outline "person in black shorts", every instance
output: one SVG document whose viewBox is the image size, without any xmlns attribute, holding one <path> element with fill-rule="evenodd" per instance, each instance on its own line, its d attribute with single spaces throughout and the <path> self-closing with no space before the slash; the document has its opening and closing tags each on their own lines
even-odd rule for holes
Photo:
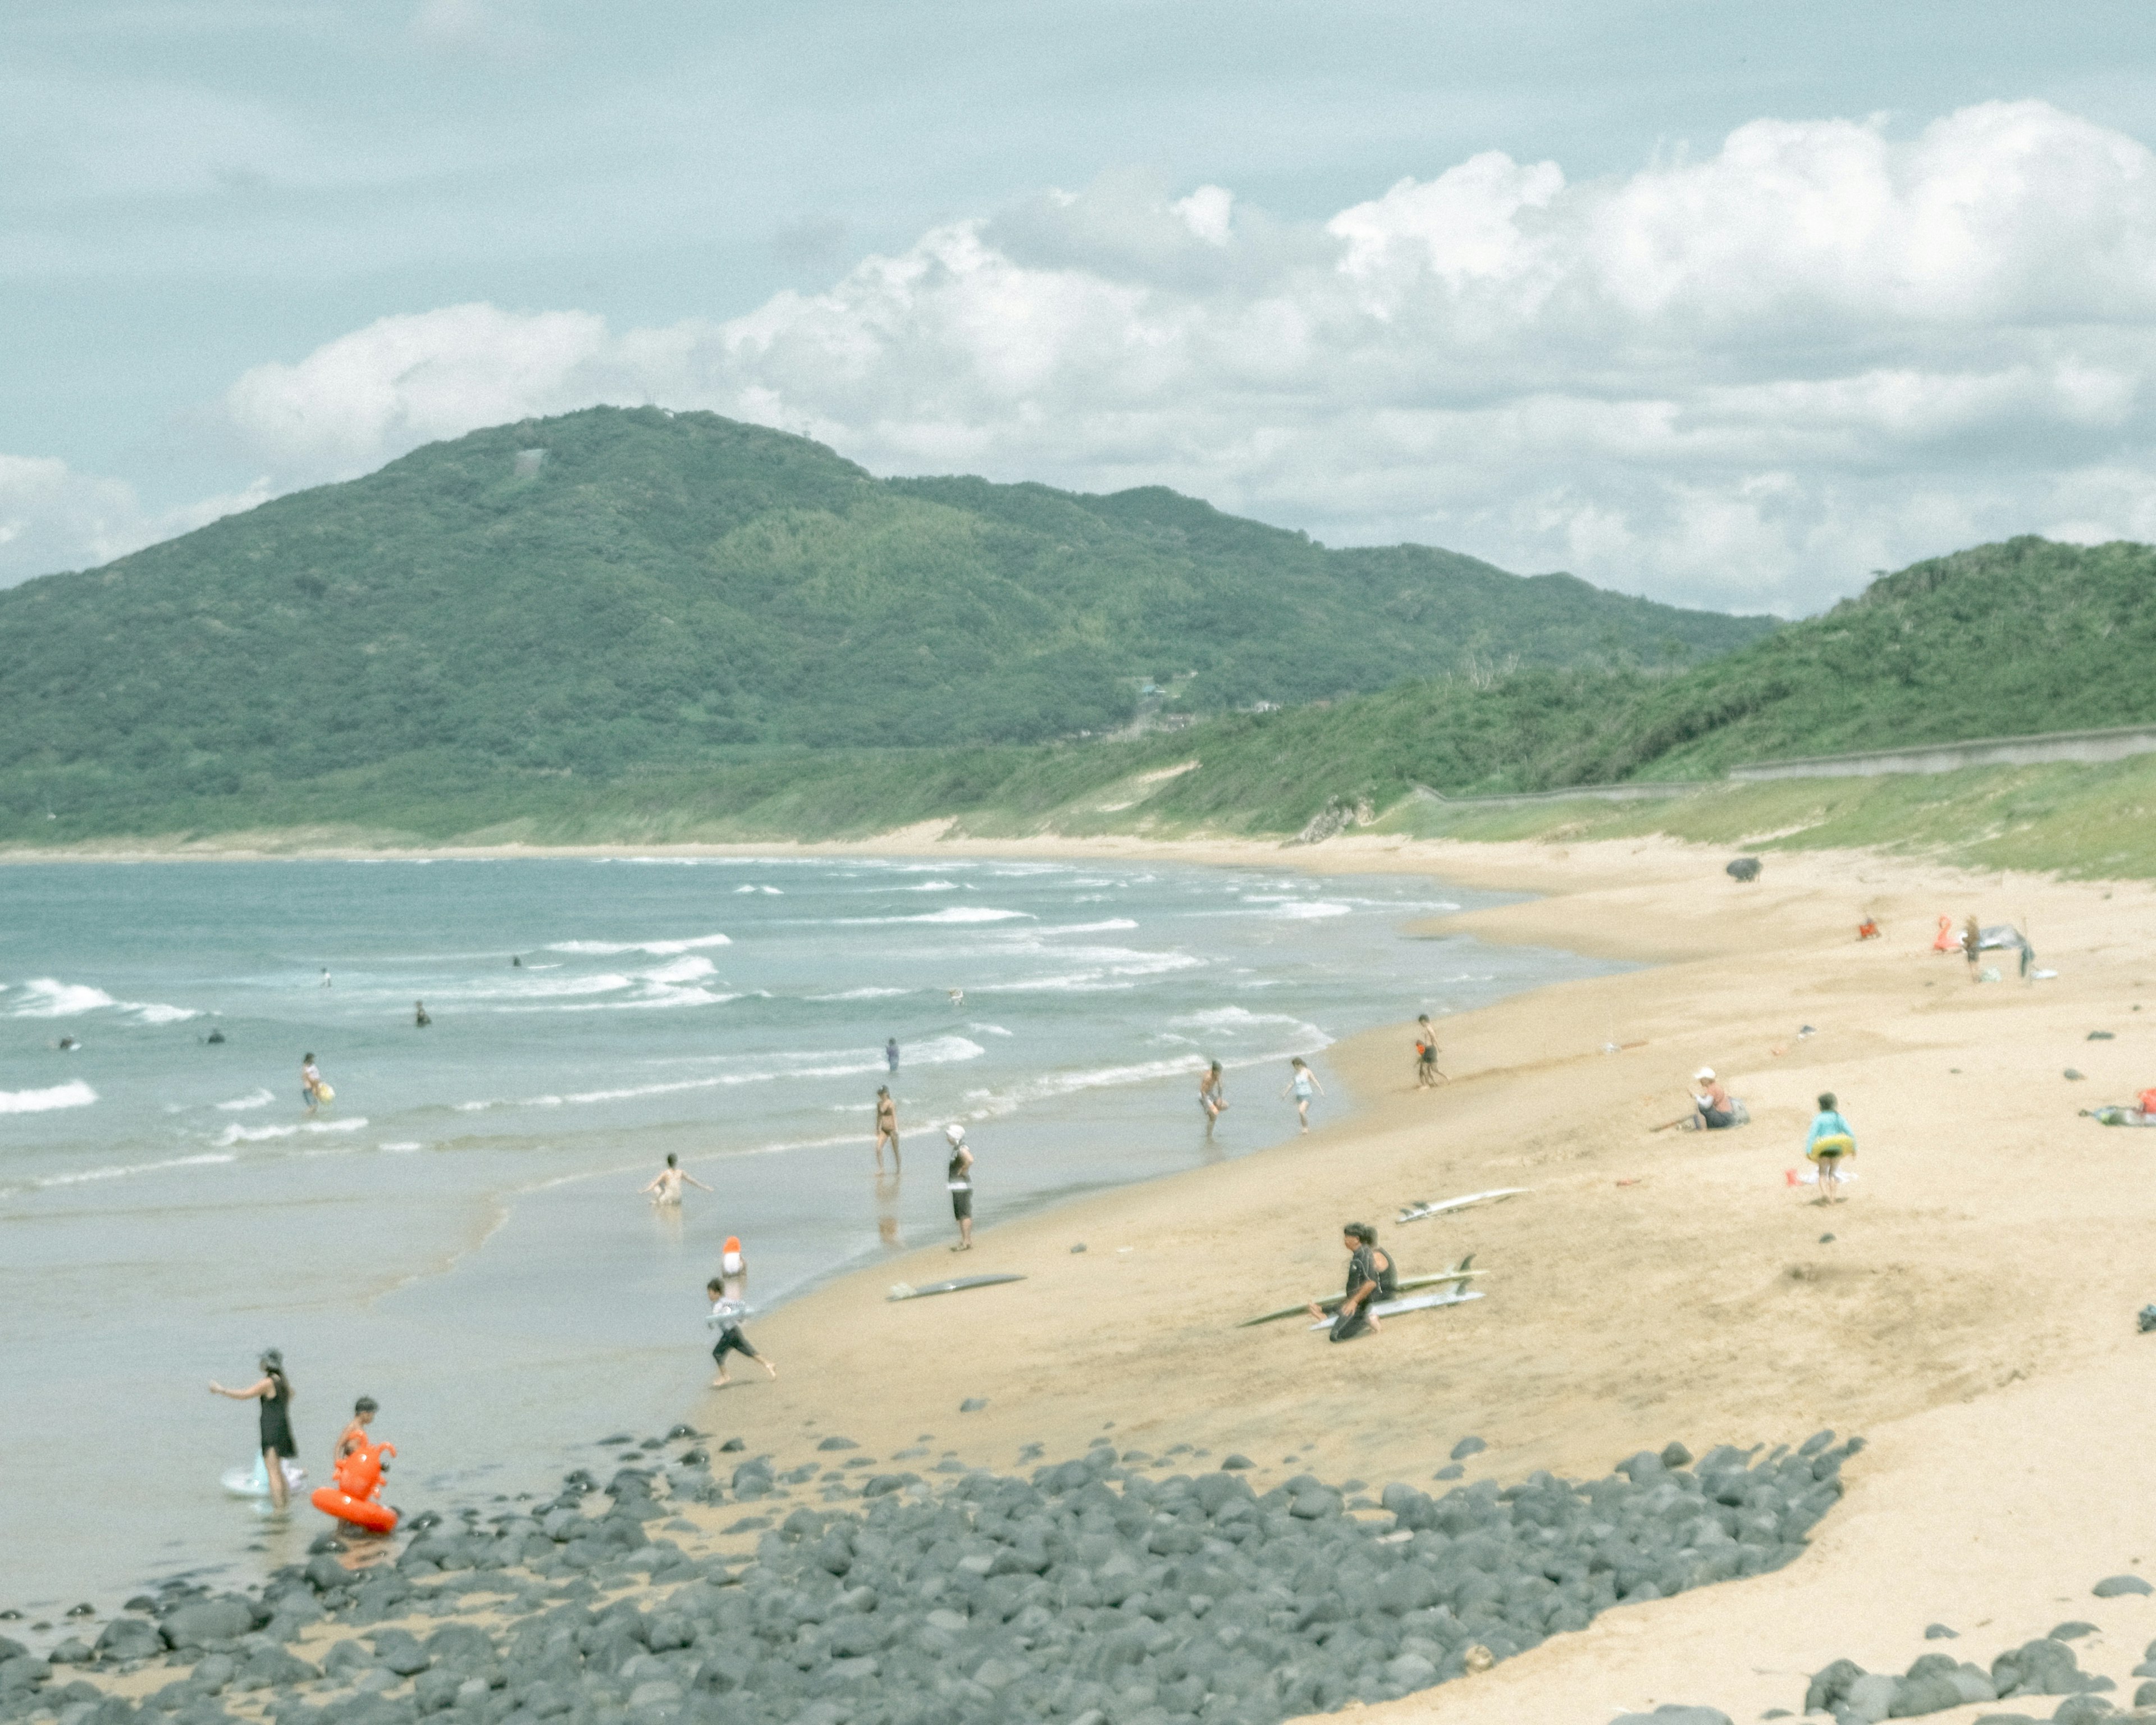
<svg viewBox="0 0 2156 1725">
<path fill-rule="evenodd" d="M 1344 1289 L 1344 1296 L 1333 1314 L 1329 1340 L 1337 1343 L 1381 1328 L 1373 1307 L 1397 1295 L 1397 1274 L 1391 1258 L 1377 1246 L 1376 1230 L 1368 1224 L 1353 1222 L 1343 1224 L 1342 1244 L 1350 1255 Z M 1328 1316 L 1317 1301 L 1308 1308 L 1314 1317 Z"/>
<path fill-rule="evenodd" d="M 947 1169 L 947 1186 L 950 1193 L 953 1212 L 960 1233 L 960 1243 L 950 1249 L 957 1252 L 972 1249 L 973 1190 L 970 1173 L 975 1160 L 965 1140 L 964 1127 L 954 1122 L 946 1127 L 946 1137 L 952 1150 Z"/>
<path fill-rule="evenodd" d="M 297 1448 L 289 1420 L 289 1408 L 294 1394 L 284 1371 L 280 1351 L 272 1348 L 265 1350 L 257 1363 L 264 1375 L 254 1384 L 244 1389 L 227 1389 L 213 1379 L 209 1386 L 212 1392 L 235 1399 L 259 1399 L 259 1438 L 273 1507 L 281 1511 L 287 1505 L 287 1489 L 282 1466 L 284 1458 L 296 1458 Z"/>
<path fill-rule="evenodd" d="M 757 1362 L 773 1380 L 778 1376 L 774 1365 L 758 1353 L 742 1332 L 740 1324 L 749 1311 L 745 1302 L 726 1294 L 724 1281 L 716 1277 L 707 1281 L 706 1291 L 713 1303 L 706 1322 L 718 1334 L 711 1355 L 719 1369 L 710 1387 L 727 1387 L 732 1381 L 726 1369 L 726 1356 L 734 1351 Z"/>
</svg>

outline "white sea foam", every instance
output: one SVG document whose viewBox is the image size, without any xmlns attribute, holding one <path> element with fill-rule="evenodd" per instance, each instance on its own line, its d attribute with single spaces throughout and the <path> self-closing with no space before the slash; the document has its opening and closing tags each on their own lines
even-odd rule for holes
<svg viewBox="0 0 2156 1725">
<path fill-rule="evenodd" d="M 312 1122 L 250 1128 L 234 1122 L 223 1129 L 211 1142 L 219 1148 L 239 1144 L 276 1141 L 308 1134 L 345 1133 L 362 1130 L 369 1123 L 363 1116 L 344 1120 Z"/>
<path fill-rule="evenodd" d="M 1352 914 L 1353 907 L 1348 905 L 1332 901 L 1294 900 L 1277 903 L 1272 908 L 1272 914 L 1292 920 L 1309 920 L 1327 918 Z"/>
<path fill-rule="evenodd" d="M 408 1153 L 418 1152 L 423 1148 L 423 1144 L 415 1141 L 385 1142 L 377 1147 L 382 1152 L 391 1153 Z"/>
<path fill-rule="evenodd" d="M 480 1112 L 500 1107 L 554 1106 L 603 1103 L 795 1080 L 857 1076 L 886 1069 L 884 1050 L 879 1049 L 779 1052 L 755 1057 L 760 1063 L 752 1067 L 692 1078 L 525 1098 L 475 1101 L 455 1104 L 459 1111 Z M 986 1049 L 965 1036 L 948 1033 L 907 1047 L 903 1058 L 909 1065 L 937 1065 L 964 1062 L 983 1056 Z"/>
<path fill-rule="evenodd" d="M 714 973 L 716 968 L 711 961 L 704 957 L 690 955 L 679 958 L 671 963 L 638 974 L 641 980 L 652 983 L 673 984 L 690 983 Z"/>
<path fill-rule="evenodd" d="M 237 1159 L 231 1154 L 202 1154 L 146 1163 L 110 1166 L 45 1177 L 30 1183 L 40 1188 L 60 1187 L 186 1167 L 228 1164 Z"/>
<path fill-rule="evenodd" d="M 99 1100 L 96 1091 L 85 1082 L 79 1081 L 44 1089 L 14 1091 L 0 1091 L 0 1115 L 41 1112 L 92 1105 Z"/>
<path fill-rule="evenodd" d="M 1252 1012 L 1242 1007 L 1231 1005 L 1178 1017 L 1171 1022 L 1178 1026 L 1202 1029 L 1235 1029 L 1268 1024 L 1291 1024 L 1303 1026 L 1303 1021 L 1290 1014 Z"/>
<path fill-rule="evenodd" d="M 214 1105 L 219 1111 L 232 1112 L 251 1111 L 270 1105 L 275 1100 L 274 1093 L 267 1087 L 259 1087 L 248 1096 Z"/>
<path fill-rule="evenodd" d="M 968 906 L 954 906 L 937 911 L 904 916 L 829 919 L 832 926 L 939 925 L 993 923 L 1017 920 L 1033 920 L 1033 913 L 1014 910 Z"/>
<path fill-rule="evenodd" d="M 141 1022 L 152 1025 L 177 1022 L 199 1015 L 197 1010 L 166 1004 L 120 1001 L 95 986 L 66 983 L 47 978 L 29 979 L 20 986 L 28 999 L 13 1004 L 13 1015 L 20 1018 L 63 1019 L 108 1008 L 135 1017 Z"/>
<path fill-rule="evenodd" d="M 915 892 L 942 892 L 963 890 L 959 883 L 941 880 L 916 884 L 892 890 Z"/>
<path fill-rule="evenodd" d="M 1106 932 L 1117 932 L 1134 930 L 1140 926 L 1135 920 L 1119 917 L 1098 922 L 1073 925 L 1055 925 L 1045 926 L 1033 932 L 1043 937 Z"/>
<path fill-rule="evenodd" d="M 893 987 L 865 987 L 834 993 L 805 996 L 810 1001 L 822 1003 L 844 1002 L 902 996 L 914 991 L 906 988 Z"/>
<path fill-rule="evenodd" d="M 731 945 L 730 937 L 722 932 L 697 937 L 621 942 L 588 941 L 573 941 L 549 943 L 545 950 L 585 955 L 613 955 L 637 951 L 655 956 L 670 956 L 696 950 Z"/>
<path fill-rule="evenodd" d="M 735 887 L 734 891 L 737 895 L 746 894 L 760 894 L 768 896 L 783 896 L 783 890 L 766 885 L 754 884 L 744 884 Z"/>
<path fill-rule="evenodd" d="M 1008 1038 L 1013 1036 L 1014 1033 L 1007 1028 L 988 1023 L 973 1022 L 968 1024 L 968 1029 L 979 1033 Z"/>
</svg>

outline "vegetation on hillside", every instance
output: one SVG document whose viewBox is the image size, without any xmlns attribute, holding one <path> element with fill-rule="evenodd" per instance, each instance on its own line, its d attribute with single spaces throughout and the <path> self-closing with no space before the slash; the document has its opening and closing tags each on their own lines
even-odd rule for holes
<svg viewBox="0 0 2156 1725">
<path fill-rule="evenodd" d="M 610 781 L 690 767 L 762 772 L 774 752 L 1033 742 L 1126 726 L 1140 705 L 1204 714 L 1265 701 L 1289 706 L 1472 665 L 1684 665 L 1758 638 L 1771 621 L 1672 609 L 1556 576 L 1523 579 L 1454 554 L 1414 547 L 1340 552 L 1155 488 L 1099 498 L 963 479 L 881 481 L 812 442 L 705 414 L 596 409 L 485 431 L 422 449 L 362 480 L 286 497 L 104 567 L 0 591 L 0 814 L 18 834 L 50 809 L 85 831 L 126 829 L 179 808 L 283 805 L 338 774 L 430 773 L 437 789 L 563 774 Z"/>
</svg>

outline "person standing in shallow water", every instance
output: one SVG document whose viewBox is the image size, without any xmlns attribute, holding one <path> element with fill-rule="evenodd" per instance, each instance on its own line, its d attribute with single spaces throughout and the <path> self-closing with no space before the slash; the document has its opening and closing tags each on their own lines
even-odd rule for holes
<svg viewBox="0 0 2156 1725">
<path fill-rule="evenodd" d="M 259 1438 L 272 1503 L 279 1511 L 287 1507 L 288 1493 L 282 1464 L 285 1458 L 296 1458 L 297 1448 L 289 1421 L 289 1409 L 294 1392 L 285 1373 L 280 1351 L 272 1348 L 265 1350 L 257 1363 L 264 1376 L 245 1389 L 227 1389 L 213 1379 L 208 1386 L 212 1393 L 236 1399 L 259 1400 Z"/>
<path fill-rule="evenodd" d="M 316 1111 L 322 1099 L 323 1079 L 317 1065 L 316 1055 L 311 1051 L 303 1055 L 302 1073 L 302 1096 L 306 1111 L 311 1115 Z"/>
<path fill-rule="evenodd" d="M 1199 1095 L 1201 1107 L 1205 1117 L 1205 1137 L 1209 1142 L 1212 1139 L 1219 1114 L 1225 1109 L 1224 1071 L 1220 1062 L 1214 1060 L 1199 1076 Z"/>
<path fill-rule="evenodd" d="M 684 1184 L 693 1185 L 709 1193 L 714 1189 L 679 1168 L 677 1153 L 668 1153 L 665 1168 L 641 1192 L 650 1196 L 654 1205 L 677 1207 L 682 1204 Z"/>
<path fill-rule="evenodd" d="M 1296 1057 L 1291 1060 L 1291 1072 L 1290 1081 L 1281 1093 L 1284 1097 L 1291 1095 L 1294 1098 L 1301 1132 L 1306 1134 L 1309 1131 L 1308 1108 L 1313 1094 L 1323 1094 L 1322 1086 L 1302 1058 Z"/>
<path fill-rule="evenodd" d="M 887 1140 L 891 1147 L 894 1173 L 901 1169 L 899 1135 L 896 1122 L 895 1102 L 887 1086 L 879 1086 L 877 1092 L 875 1149 L 876 1168 L 880 1173 L 883 1165 L 883 1147 Z"/>
<path fill-rule="evenodd" d="M 889 1073 L 895 1076 L 899 1070 L 900 1060 L 899 1045 L 894 1037 L 887 1040 L 885 1053 Z"/>
</svg>

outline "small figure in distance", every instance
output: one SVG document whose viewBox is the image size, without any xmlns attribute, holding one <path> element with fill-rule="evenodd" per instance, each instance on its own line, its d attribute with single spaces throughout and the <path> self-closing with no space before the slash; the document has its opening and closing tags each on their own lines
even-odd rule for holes
<svg viewBox="0 0 2156 1725">
<path fill-rule="evenodd" d="M 954 1009 L 963 1006 L 965 996 L 963 988 L 952 988 L 947 990 L 950 1004 Z"/>
<path fill-rule="evenodd" d="M 1216 1059 L 1199 1076 L 1199 1098 L 1205 1119 L 1205 1138 L 1209 1142 L 1212 1139 L 1219 1117 L 1227 1106 L 1224 1097 L 1224 1080 L 1222 1064 Z"/>
<path fill-rule="evenodd" d="M 66 1034 L 60 1037 L 55 1044 L 56 1050 L 64 1052 L 70 1052 L 80 1051 L 83 1045 L 76 1038 L 70 1034 Z"/>
<path fill-rule="evenodd" d="M 1293 1096 L 1302 1132 L 1308 1133 L 1308 1108 L 1313 1094 L 1323 1094 L 1322 1087 L 1301 1057 L 1293 1057 L 1291 1061 L 1291 1080 L 1281 1093 L 1283 1096 Z"/>
<path fill-rule="evenodd" d="M 328 988 L 333 986 L 330 970 L 326 967 L 322 967 L 321 972 L 321 988 Z"/>
<path fill-rule="evenodd" d="M 1856 1153 L 1852 1128 L 1838 1110 L 1835 1095 L 1826 1091 L 1817 1096 L 1818 1111 L 1809 1131 L 1805 1153 L 1817 1168 L 1820 1204 L 1846 1200 L 1840 1194 L 1841 1162 Z"/>
<path fill-rule="evenodd" d="M 949 1249 L 954 1252 L 972 1250 L 973 1188 L 970 1176 L 975 1160 L 966 1141 L 964 1127 L 953 1122 L 944 1129 L 952 1151 L 947 1168 L 947 1183 L 960 1235 L 959 1243 Z"/>
<path fill-rule="evenodd" d="M 1692 1129 L 1723 1129 L 1735 1123 L 1736 1116 L 1727 1092 L 1711 1067 L 1703 1066 L 1695 1073 L 1695 1081 L 1705 1085 L 1704 1091 L 1691 1096 L 1691 1106 L 1686 1113 L 1652 1128 L 1656 1132 L 1678 1127 L 1687 1127 Z"/>
<path fill-rule="evenodd" d="M 244 1389 L 227 1389 L 213 1379 L 208 1386 L 212 1393 L 235 1399 L 259 1399 L 259 1438 L 271 1501 L 275 1508 L 281 1511 L 287 1506 L 287 1488 L 282 1463 L 286 1457 L 296 1460 L 296 1448 L 289 1420 L 289 1407 L 294 1394 L 284 1371 L 281 1352 L 270 1348 L 261 1354 L 257 1364 L 263 1375 L 254 1384 Z"/>
<path fill-rule="evenodd" d="M 425 1008 L 423 1001 L 415 1001 L 414 1006 L 415 1019 L 415 1027 L 422 1029 L 429 1027 L 432 1022 L 431 1017 Z"/>
<path fill-rule="evenodd" d="M 729 1298 L 745 1301 L 747 1268 L 744 1252 L 739 1237 L 729 1235 L 724 1242 L 721 1270 L 724 1289 Z"/>
<path fill-rule="evenodd" d="M 325 1095 L 327 1087 L 316 1063 L 316 1058 L 314 1053 L 307 1052 L 303 1055 L 302 1073 L 302 1097 L 306 1112 L 311 1115 L 316 1112 Z"/>
<path fill-rule="evenodd" d="M 227 1040 L 220 1028 L 213 1028 L 204 1040 L 208 1045 L 223 1045 Z"/>
<path fill-rule="evenodd" d="M 1976 983 L 1980 978 L 1981 929 L 1977 916 L 1972 912 L 1964 923 L 1963 932 L 1963 943 L 1970 981 Z"/>
<path fill-rule="evenodd" d="M 713 1189 L 680 1168 L 675 1153 L 668 1153 L 665 1167 L 642 1191 L 642 1194 L 649 1195 L 654 1206 L 677 1207 L 682 1204 L 685 1183 L 711 1193 Z"/>
<path fill-rule="evenodd" d="M 900 1144 L 894 1101 L 887 1086 L 878 1086 L 876 1104 L 875 1155 L 877 1171 L 880 1173 L 883 1165 L 883 1147 L 887 1140 L 891 1147 L 894 1173 L 901 1170 Z"/>
<path fill-rule="evenodd" d="M 352 1419 L 338 1438 L 333 1453 L 331 1474 L 334 1477 L 336 1464 L 356 1451 L 366 1447 L 368 1441 L 367 1429 L 378 1410 L 378 1405 L 373 1398 L 363 1395 L 356 1399 Z"/>
<path fill-rule="evenodd" d="M 1439 1049 L 1431 1018 L 1425 1013 L 1419 1015 L 1415 1052 L 1415 1076 L 1418 1087 L 1429 1088 L 1441 1081 L 1449 1083 L 1449 1078 L 1438 1068 Z"/>
<path fill-rule="evenodd" d="M 726 1355 L 737 1351 L 761 1365 L 773 1380 L 778 1376 L 774 1364 L 759 1354 L 743 1333 L 740 1325 L 749 1312 L 744 1301 L 726 1293 L 722 1281 L 715 1277 L 707 1281 L 706 1291 L 713 1303 L 706 1322 L 717 1334 L 711 1354 L 719 1373 L 711 1381 L 711 1388 L 729 1387 L 732 1382 L 726 1368 Z"/>
<path fill-rule="evenodd" d="M 1377 1247 L 1375 1230 L 1367 1224 L 1352 1222 L 1342 1225 L 1342 1246 L 1350 1255 L 1343 1297 L 1332 1317 L 1332 1326 L 1328 1339 L 1334 1343 L 1352 1339 L 1367 1332 L 1376 1333 L 1382 1327 L 1373 1309 L 1380 1301 L 1393 1298 L 1397 1291 L 1396 1271 L 1389 1256 Z M 1308 1308 L 1312 1317 L 1322 1320 L 1327 1315 L 1318 1302 L 1312 1301 Z"/>
<path fill-rule="evenodd" d="M 522 968 L 521 956 L 513 955 L 511 960 L 511 968 Z"/>
<path fill-rule="evenodd" d="M 895 1037 L 887 1040 L 885 1053 L 890 1074 L 896 1076 L 899 1070 L 900 1060 L 899 1046 Z"/>
</svg>

